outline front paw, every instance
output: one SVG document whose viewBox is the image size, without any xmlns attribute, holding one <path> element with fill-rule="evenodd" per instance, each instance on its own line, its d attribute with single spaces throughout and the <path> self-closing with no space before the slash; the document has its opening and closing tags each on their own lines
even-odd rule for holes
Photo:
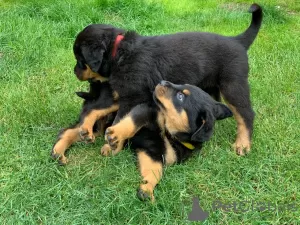
<svg viewBox="0 0 300 225">
<path fill-rule="evenodd" d="M 111 150 L 116 150 L 118 147 L 119 143 L 120 143 L 124 140 L 122 136 L 118 130 L 117 128 L 116 130 L 116 126 L 112 126 L 108 128 L 107 127 L 105 134 L 105 140 L 107 141 L 111 148 Z"/>
<path fill-rule="evenodd" d="M 93 143 L 95 140 L 95 136 L 93 135 L 93 131 L 91 129 L 83 127 L 80 127 L 79 131 L 79 135 L 81 140 L 87 143 Z"/>
<path fill-rule="evenodd" d="M 251 144 L 250 143 L 248 140 L 238 139 L 233 145 L 233 147 L 237 154 L 241 156 L 245 156 L 244 155 L 249 153 L 250 151 Z"/>
<path fill-rule="evenodd" d="M 109 156 L 112 155 L 112 151 L 110 145 L 108 144 L 104 144 L 101 149 L 101 155 L 105 156 Z"/>
<path fill-rule="evenodd" d="M 148 187 L 150 186 L 146 184 L 141 184 L 139 188 L 137 190 L 137 197 L 142 201 L 149 201 L 154 202 L 155 200 L 153 192 L 153 189 Z"/>
<path fill-rule="evenodd" d="M 67 159 L 64 154 L 65 153 L 58 153 L 55 147 L 55 145 L 51 151 L 51 154 L 50 154 L 52 158 L 52 159 L 57 160 L 58 164 L 61 165 L 66 165 L 67 163 Z"/>
</svg>

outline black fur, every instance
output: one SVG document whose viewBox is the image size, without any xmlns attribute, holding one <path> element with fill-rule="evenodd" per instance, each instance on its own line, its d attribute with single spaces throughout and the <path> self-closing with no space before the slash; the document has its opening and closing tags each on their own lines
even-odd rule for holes
<svg viewBox="0 0 300 225">
<path fill-rule="evenodd" d="M 85 100 L 83 104 L 82 110 L 80 114 L 80 120 L 79 118 L 80 123 L 83 121 L 85 116 L 90 113 L 91 110 L 107 108 L 114 104 L 116 102 L 113 97 L 113 91 L 111 88 L 110 84 L 107 82 L 93 81 L 95 82 L 90 82 L 90 87 L 89 92 L 76 92 L 77 95 Z"/>
<path fill-rule="evenodd" d="M 188 32 L 159 36 L 143 36 L 131 31 L 127 32 L 109 25 L 95 24 L 87 26 L 77 37 L 73 48 L 77 59 L 77 64 L 87 64 L 96 72 L 105 77 L 109 77 L 109 82 L 113 90 L 119 94 L 119 100 L 120 108 L 117 115 L 118 119 L 124 117 L 135 105 L 152 102 L 152 92 L 157 84 L 162 80 L 168 80 L 176 84 L 186 83 L 198 86 L 212 94 L 219 101 L 221 92 L 226 101 L 232 105 L 244 120 L 251 136 L 253 128 L 254 113 L 251 106 L 248 80 L 248 63 L 247 50 L 254 40 L 259 30 L 262 19 L 262 9 L 254 3 L 249 10 L 252 14 L 252 23 L 244 33 L 234 37 L 227 37 L 216 34 L 200 32 Z M 115 57 L 112 57 L 112 51 L 117 34 L 124 34 L 124 38 L 120 43 Z"/>
<path fill-rule="evenodd" d="M 181 142 L 188 142 L 198 147 L 197 149 L 201 148 L 203 142 L 208 141 L 212 135 L 215 120 L 224 119 L 233 115 L 229 108 L 223 104 L 215 101 L 206 93 L 198 87 L 190 85 L 177 85 L 163 80 L 157 87 L 160 85 L 167 89 L 172 103 L 178 112 L 185 111 L 188 117 L 188 123 L 189 130 L 185 132 L 178 131 L 171 134 L 167 126 L 165 127 L 157 122 L 158 113 L 166 111 L 164 104 L 160 103 L 154 91 L 153 97 L 156 104 L 156 106 L 151 106 L 144 104 L 139 105 L 135 107 L 130 111 L 129 115 L 134 122 L 136 127 L 143 127 L 131 140 L 131 147 L 134 149 L 142 149 L 155 160 L 162 162 L 165 154 L 166 154 L 166 147 L 164 144 L 164 137 L 166 137 L 172 146 L 176 154 L 178 162 L 181 162 L 190 156 L 194 151 L 184 146 Z M 179 101 L 177 97 L 178 92 L 185 96 L 183 101 Z M 182 91 L 185 90 L 189 90 L 189 95 L 184 95 Z"/>
</svg>

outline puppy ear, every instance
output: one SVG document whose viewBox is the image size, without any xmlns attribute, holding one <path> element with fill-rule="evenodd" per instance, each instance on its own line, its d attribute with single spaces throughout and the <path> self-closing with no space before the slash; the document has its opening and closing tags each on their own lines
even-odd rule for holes
<svg viewBox="0 0 300 225">
<path fill-rule="evenodd" d="M 89 92 L 75 92 L 77 95 L 78 96 L 81 98 L 83 98 L 85 100 L 91 100 L 92 98 L 92 97 Z"/>
<path fill-rule="evenodd" d="M 217 120 L 221 120 L 229 117 L 232 117 L 233 115 L 232 111 L 225 105 L 221 103 L 217 102 L 219 103 L 216 103 L 213 111 L 214 113 L 214 115 Z"/>
<path fill-rule="evenodd" d="M 200 142 L 204 142 L 209 140 L 213 133 L 214 119 L 214 117 L 210 111 L 205 111 L 204 113 L 200 113 L 198 116 L 197 122 L 198 121 L 200 122 L 196 124 L 201 124 L 199 128 L 195 131 L 191 138 L 192 141 Z"/>
<path fill-rule="evenodd" d="M 106 50 L 101 47 L 99 47 L 99 46 L 93 49 L 89 47 L 86 46 L 82 47 L 82 53 L 87 63 L 90 67 L 93 72 L 97 73 L 99 70 L 101 66 L 103 58 L 103 55 L 105 51 Z"/>
</svg>

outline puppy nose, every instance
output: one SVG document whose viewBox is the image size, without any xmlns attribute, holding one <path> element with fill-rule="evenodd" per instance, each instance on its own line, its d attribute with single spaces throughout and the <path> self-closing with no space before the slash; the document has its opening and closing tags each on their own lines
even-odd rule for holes
<svg viewBox="0 0 300 225">
<path fill-rule="evenodd" d="M 163 80 L 160 82 L 160 85 L 165 86 L 170 86 L 170 82 Z"/>
</svg>

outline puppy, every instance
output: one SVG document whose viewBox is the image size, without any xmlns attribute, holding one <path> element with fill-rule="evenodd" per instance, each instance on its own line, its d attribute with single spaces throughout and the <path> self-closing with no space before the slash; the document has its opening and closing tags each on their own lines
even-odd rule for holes
<svg viewBox="0 0 300 225">
<path fill-rule="evenodd" d="M 153 192 L 155 187 L 161 179 L 163 170 L 163 165 L 170 165 L 182 162 L 190 156 L 197 150 L 201 148 L 203 142 L 208 141 L 212 135 L 215 120 L 224 119 L 233 115 L 230 109 L 225 105 L 214 100 L 206 93 L 198 87 L 190 85 L 176 85 L 166 81 L 162 81 L 156 87 L 153 96 L 155 105 L 141 104 L 136 106 L 118 123 L 106 129 L 106 138 L 111 146 L 117 145 L 120 140 L 130 139 L 130 147 L 136 151 L 140 171 L 143 181 L 138 190 L 137 195 L 141 200 L 149 199 L 154 200 Z"/>
<path fill-rule="evenodd" d="M 89 92 L 75 92 L 78 96 L 84 99 L 82 109 L 79 118 L 78 122 L 71 126 L 67 128 L 61 130 L 55 143 L 52 148 L 51 153 L 52 158 L 57 159 L 60 165 L 64 165 L 67 163 L 67 159 L 65 155 L 65 151 L 74 143 L 78 141 L 93 142 L 96 136 L 103 135 L 106 128 L 111 125 L 115 117 L 115 113 L 118 109 L 117 96 L 115 96 L 113 91 L 110 86 L 108 82 L 92 81 L 94 82 L 90 82 L 90 87 Z M 91 137 L 85 135 L 85 131 L 92 133 Z"/>
<path fill-rule="evenodd" d="M 227 37 L 212 33 L 196 32 L 189 32 L 158 36 L 141 36 L 134 32 L 128 32 L 110 25 L 96 24 L 90 25 L 80 32 L 76 38 L 73 49 L 77 62 L 74 71 L 79 80 L 93 79 L 98 80 L 108 80 L 112 88 L 119 95 L 119 109 L 114 124 L 122 118 L 134 107 L 140 104 L 146 104 L 153 103 L 152 93 L 156 85 L 163 79 L 177 84 L 186 83 L 197 86 L 215 96 L 219 100 L 221 94 L 232 111 L 237 123 L 237 136 L 233 147 L 240 156 L 250 151 L 252 133 L 253 129 L 254 113 L 251 106 L 248 79 L 248 62 L 247 51 L 256 37 L 261 25 L 263 15 L 261 7 L 254 3 L 249 10 L 252 14 L 252 22 L 246 31 L 236 36 Z M 123 141 L 119 139 L 119 143 L 111 149 L 116 153 L 122 149 Z M 83 132 L 92 139 L 92 132 L 82 127 Z M 106 144 L 103 148 L 110 148 Z"/>
</svg>

